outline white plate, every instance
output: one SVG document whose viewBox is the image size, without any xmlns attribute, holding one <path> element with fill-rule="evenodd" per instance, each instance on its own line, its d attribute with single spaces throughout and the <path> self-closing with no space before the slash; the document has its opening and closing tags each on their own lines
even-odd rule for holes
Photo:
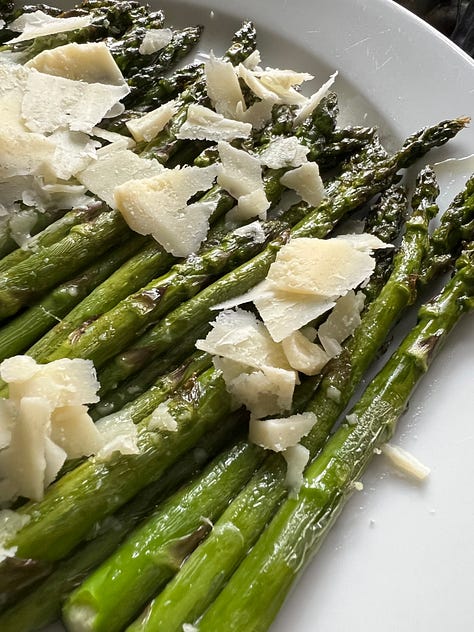
<svg viewBox="0 0 474 632">
<path fill-rule="evenodd" d="M 428 483 L 421 486 L 399 477 L 381 456 L 377 458 L 364 478 L 364 491 L 352 498 L 324 545 L 303 576 L 272 627 L 272 632 L 306 632 L 316 630 L 327 632 L 426 632 L 465 631 L 474 629 L 474 547 L 471 542 L 474 531 L 474 318 L 468 317 L 458 326 L 413 398 L 409 410 L 401 422 L 394 441 L 411 451 L 433 469 Z M 188 4 L 183 2 L 161 3 L 170 21 L 182 25 L 196 21 L 207 26 L 202 50 L 212 47 L 221 54 L 242 17 L 255 20 L 264 65 L 310 71 L 322 82 L 336 69 L 340 72 L 335 88 L 339 95 L 343 120 L 379 125 L 385 142 L 393 147 L 418 128 L 451 117 L 474 114 L 474 63 L 469 57 L 419 19 L 388 0 L 197 0 Z M 474 154 L 474 126 L 445 147 L 430 154 L 429 161 Z M 442 208 L 474 169 L 474 160 L 445 170 L 441 183 L 447 194 L 442 199 Z"/>
<path fill-rule="evenodd" d="M 474 531 L 474 412 L 474 318 L 468 317 L 461 323 L 413 398 L 408 412 L 402 419 L 395 441 L 408 449 L 433 469 L 428 483 L 420 486 L 399 477 L 380 456 L 364 478 L 364 491 L 353 497 L 317 557 L 313 560 L 272 627 L 272 632 L 305 632 L 322 629 L 326 632 L 425 632 L 466 631 L 474 628 L 474 547 L 471 542 Z M 422 126 L 460 115 L 474 115 L 474 62 L 442 36 L 389 0 L 199 0 L 189 3 L 177 1 L 156 4 L 163 7 L 170 22 L 180 25 L 202 22 L 207 27 L 201 50 L 213 47 L 218 54 L 224 51 L 241 18 L 253 19 L 257 25 L 264 64 L 309 71 L 323 81 L 336 69 L 340 72 L 336 86 L 340 99 L 342 120 L 365 124 L 378 124 L 387 145 L 394 148 L 408 135 Z M 474 127 L 469 128 L 447 146 L 430 154 L 430 161 L 474 153 Z M 442 196 L 442 208 L 463 183 L 466 175 L 474 169 L 472 161 L 445 169 L 441 184 L 448 195 Z"/>
</svg>

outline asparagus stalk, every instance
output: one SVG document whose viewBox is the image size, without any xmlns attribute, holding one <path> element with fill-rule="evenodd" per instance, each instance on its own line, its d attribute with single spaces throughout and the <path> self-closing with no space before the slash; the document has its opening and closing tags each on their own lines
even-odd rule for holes
<svg viewBox="0 0 474 632">
<path fill-rule="evenodd" d="M 222 512 L 228 502 L 241 488 L 251 476 L 263 458 L 263 450 L 244 441 L 225 452 L 206 468 L 202 475 L 164 503 L 152 517 L 147 519 L 143 526 L 133 533 L 114 554 L 111 562 L 107 561 L 71 595 L 66 604 L 63 614 L 66 624 L 70 630 L 106 630 L 110 632 L 122 629 L 135 613 L 137 608 L 151 597 L 156 587 L 160 587 L 176 572 L 187 555 L 210 530 L 212 521 Z M 123 600 L 124 589 L 129 596 Z M 133 585 L 132 594 L 128 591 Z M 148 554 L 153 549 L 153 556 Z"/>
<path fill-rule="evenodd" d="M 143 243 L 144 239 L 138 235 L 112 252 L 108 252 L 102 257 L 77 276 L 54 289 L 43 299 L 0 329 L 0 360 L 23 352 L 43 334 L 89 294 L 92 290 L 105 280 L 126 260 L 135 253 Z"/>
<path fill-rule="evenodd" d="M 307 470 L 304 483 L 297 498 L 287 499 L 248 557 L 244 560 L 230 581 L 198 624 L 200 632 L 215 630 L 216 623 L 224 621 L 228 630 L 267 630 L 297 575 L 317 549 L 353 491 L 353 483 L 359 479 L 369 463 L 375 449 L 390 439 L 414 389 L 429 367 L 448 335 L 463 313 L 474 308 L 474 246 L 472 242 L 458 260 L 456 274 L 437 298 L 420 308 L 418 323 L 369 386 L 352 412 L 358 422 L 353 426 L 344 423 L 328 442 L 320 455 Z"/>
<path fill-rule="evenodd" d="M 264 278 L 285 238 L 279 238 L 270 243 L 260 254 L 219 279 L 173 311 L 147 332 L 127 351 L 121 353 L 104 365 L 100 378 L 104 393 L 115 388 L 120 382 L 147 364 L 152 357 L 166 352 L 184 332 L 189 332 L 197 323 L 208 322 L 213 318 L 212 306 L 244 293 Z M 325 237 L 343 216 L 360 206 L 386 187 L 399 169 L 410 165 L 430 149 L 445 142 L 467 124 L 468 119 L 462 118 L 427 128 L 408 138 L 400 151 L 388 158 L 372 162 L 372 153 L 378 154 L 378 149 L 371 150 L 367 148 L 363 150 L 361 162 L 354 164 L 354 168 L 343 173 L 330 187 L 328 197 L 317 207 L 311 210 L 305 202 L 294 207 L 306 210 L 307 214 L 290 232 L 291 237 Z"/>
<path fill-rule="evenodd" d="M 93 261 L 111 247 L 128 238 L 132 234 L 119 212 L 106 210 L 94 219 L 72 227 L 68 235 L 59 241 L 32 254 L 28 258 L 0 274 L 0 318 L 5 318 L 14 314 L 23 306 L 51 288 L 67 279 L 73 273 L 77 272 Z"/>
<path fill-rule="evenodd" d="M 213 458 L 228 443 L 229 437 L 240 433 L 245 425 L 239 415 L 232 415 L 197 443 L 195 447 L 173 466 L 155 483 L 151 484 L 141 492 L 129 503 L 112 516 L 106 518 L 95 527 L 91 540 L 86 542 L 78 552 L 56 565 L 52 573 L 18 602 L 0 616 L 0 628 L 4 632 L 29 632 L 52 623 L 60 617 L 62 606 L 68 594 L 78 587 L 88 574 L 111 555 L 126 537 L 154 507 L 159 505 L 169 494 L 198 474 L 209 459 Z"/>
<path fill-rule="evenodd" d="M 285 481 L 286 466 L 280 455 L 275 454 L 269 457 L 247 486 L 219 519 L 214 530 L 205 541 L 192 555 L 180 571 L 148 606 L 142 617 L 129 627 L 130 631 L 158 629 L 169 632 L 181 630 L 184 623 L 197 619 L 210 604 L 254 543 L 286 494 Z M 306 442 L 312 456 L 317 453 L 336 419 L 349 400 L 361 376 L 356 371 L 356 365 L 367 367 L 375 357 L 377 347 L 367 348 L 362 333 L 370 329 L 374 330 L 379 346 L 383 343 L 391 326 L 413 297 L 406 293 L 400 302 L 392 277 L 399 283 L 411 288 L 413 274 L 420 269 L 422 258 L 428 247 L 428 225 L 436 210 L 433 202 L 438 193 L 431 170 L 425 169 L 420 176 L 414 202 L 415 206 L 413 215 L 408 224 L 401 251 L 395 262 L 392 276 L 364 315 L 363 320 L 349 345 L 352 349 L 350 359 L 358 380 L 348 384 L 339 401 L 329 415 L 324 407 L 325 400 L 330 401 L 322 384 L 306 408 L 313 411 L 317 418 L 317 430 L 313 430 Z M 376 211 L 372 223 L 372 231 L 375 226 L 380 233 L 396 232 L 400 208 L 396 208 L 395 219 L 390 213 L 387 219 Z M 377 305 L 387 307 L 387 289 L 389 289 L 392 306 L 391 317 L 380 325 L 377 318 L 379 309 L 370 309 Z M 339 366 L 328 368 L 326 379 L 333 374 L 339 378 Z M 189 590 L 199 575 L 200 579 L 195 590 Z M 395 190 L 397 202 L 400 191 Z M 209 559 L 216 560 L 213 564 L 208 564 Z M 238 530 L 232 530 L 229 525 L 234 525 Z M 388 197 L 395 195 L 393 189 Z M 375 283 L 380 285 L 380 278 Z"/>
<path fill-rule="evenodd" d="M 158 479 L 166 469 L 195 444 L 199 438 L 230 413 L 230 403 L 223 379 L 211 368 L 191 381 L 168 400 L 167 405 L 177 424 L 177 431 L 149 430 L 147 417 L 138 426 L 138 440 L 139 454 L 101 460 L 91 457 L 77 468 L 60 479 L 48 489 L 43 500 L 39 502 L 30 502 L 17 509 L 20 514 L 30 516 L 30 520 L 7 545 L 17 547 L 16 560 L 29 559 L 29 566 L 19 564 L 18 577 L 28 578 L 37 564 L 62 559 L 83 539 L 97 521 L 114 512 L 148 484 Z M 0 564 L 0 587 L 12 588 L 7 564 Z"/>
</svg>

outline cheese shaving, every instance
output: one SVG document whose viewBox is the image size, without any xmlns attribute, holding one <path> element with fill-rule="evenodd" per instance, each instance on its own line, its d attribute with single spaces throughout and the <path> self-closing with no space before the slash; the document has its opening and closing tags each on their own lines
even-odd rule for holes
<svg viewBox="0 0 474 632">
<path fill-rule="evenodd" d="M 307 375 L 315 375 L 319 373 L 329 360 L 330 356 L 318 345 L 309 341 L 300 331 L 296 331 L 282 341 L 282 346 L 286 356 L 292 368 Z"/>
<path fill-rule="evenodd" d="M 321 101 L 327 94 L 334 83 L 338 73 L 336 72 L 331 75 L 327 82 L 326 82 L 310 97 L 302 105 L 294 120 L 294 124 L 295 126 L 300 124 L 312 114 Z"/>
<path fill-rule="evenodd" d="M 251 418 L 249 429 L 249 437 L 250 441 L 265 448 L 278 452 L 286 450 L 287 448 L 295 446 L 301 439 L 309 433 L 316 422 L 316 416 L 310 412 L 297 414 L 284 418 L 267 419 L 265 420 Z"/>
<path fill-rule="evenodd" d="M 176 136 L 180 139 L 220 141 L 229 141 L 239 138 L 246 138 L 250 135 L 252 128 L 251 123 L 245 123 L 226 118 L 222 115 L 206 107 L 196 104 L 191 104 L 188 108 L 186 121 L 184 122 Z"/>
<path fill-rule="evenodd" d="M 210 57 L 205 63 L 205 73 L 207 93 L 215 110 L 224 116 L 230 118 L 235 118 L 238 104 L 245 109 L 242 91 L 234 67 L 230 62 L 217 58 L 211 53 Z"/>
<path fill-rule="evenodd" d="M 325 196 L 325 189 L 319 172 L 319 168 L 317 164 L 313 162 L 305 162 L 295 169 L 288 171 L 280 178 L 280 182 L 286 187 L 295 191 L 300 196 L 302 200 L 315 207 L 319 205 Z"/>
<path fill-rule="evenodd" d="M 59 18 L 50 16 L 39 10 L 31 13 L 24 13 L 10 24 L 7 26 L 11 30 L 22 34 L 8 41 L 7 44 L 11 44 L 29 40 L 53 34 L 66 32 L 87 27 L 92 23 L 93 15 L 80 16 L 68 18 Z"/>
<path fill-rule="evenodd" d="M 171 43 L 173 36 L 172 30 L 168 28 L 162 29 L 147 29 L 139 48 L 139 53 L 142 55 L 150 55 L 161 50 Z"/>
<path fill-rule="evenodd" d="M 169 122 L 176 112 L 178 107 L 176 101 L 172 100 L 149 112 L 143 116 L 138 118 L 132 119 L 126 122 L 127 127 L 136 141 L 151 141 Z"/>
<path fill-rule="evenodd" d="M 304 481 L 303 472 L 309 460 L 310 454 L 309 450 L 300 444 L 285 449 L 282 454 L 287 463 L 287 469 L 285 479 L 285 484 L 290 490 L 290 494 L 296 497 Z"/>
<path fill-rule="evenodd" d="M 301 144 L 296 137 L 292 136 L 287 138 L 278 138 L 272 141 L 269 145 L 260 155 L 260 163 L 272 169 L 279 169 L 285 167 L 298 167 L 307 161 L 306 157 L 309 151 L 307 147 Z"/>
<path fill-rule="evenodd" d="M 424 481 L 430 473 L 430 468 L 421 463 L 417 458 L 407 451 L 400 447 L 389 443 L 387 443 L 381 446 L 382 453 L 389 458 L 393 465 L 395 465 L 400 471 L 418 481 Z"/>
</svg>

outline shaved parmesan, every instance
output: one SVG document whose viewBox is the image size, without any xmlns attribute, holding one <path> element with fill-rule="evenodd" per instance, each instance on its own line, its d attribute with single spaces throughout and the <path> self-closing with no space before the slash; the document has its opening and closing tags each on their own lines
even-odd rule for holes
<svg viewBox="0 0 474 632">
<path fill-rule="evenodd" d="M 238 228 L 233 231 L 235 235 L 245 237 L 252 241 L 256 243 L 264 243 L 266 239 L 266 235 L 264 230 L 260 221 L 257 220 L 248 224 Z"/>
<path fill-rule="evenodd" d="M 263 420 L 251 418 L 249 429 L 249 437 L 250 441 L 265 448 L 278 452 L 280 452 L 296 445 L 300 439 L 308 434 L 316 422 L 316 416 L 310 412 L 297 414 L 284 418 L 280 418 Z"/>
<path fill-rule="evenodd" d="M 176 420 L 170 413 L 167 402 L 161 402 L 151 415 L 148 425 L 148 429 L 153 431 L 156 430 L 161 430 L 175 432 L 178 430 L 178 425 Z"/>
<path fill-rule="evenodd" d="M 289 370 L 270 367 L 265 367 L 261 370 L 252 371 L 248 373 L 244 372 L 230 379 L 225 369 L 225 365 L 216 361 L 215 365 L 223 370 L 223 375 L 228 391 L 238 403 L 245 406 L 257 418 L 284 413 L 290 410 L 296 383 L 296 372 Z"/>
<path fill-rule="evenodd" d="M 216 58 L 212 53 L 205 64 L 205 73 L 207 93 L 215 110 L 219 113 L 226 117 L 234 118 L 239 103 L 245 109 L 242 91 L 233 65 L 229 62 Z"/>
<path fill-rule="evenodd" d="M 87 411 L 87 407 L 83 405 L 75 405 L 63 406 L 55 409 L 51 415 L 51 433 L 50 437 L 54 443 L 63 449 L 69 458 L 78 458 L 85 455 L 87 456 L 96 453 L 101 447 L 103 442 L 99 431 Z"/>
<path fill-rule="evenodd" d="M 123 144 L 123 147 L 129 149 L 133 148 L 136 144 L 134 140 L 128 136 L 127 136 L 98 127 L 94 127 L 91 132 L 92 135 L 98 138 L 108 141 L 110 144 L 119 142 Z"/>
<path fill-rule="evenodd" d="M 275 262 L 271 266 L 267 278 L 275 283 L 278 288 L 290 292 L 309 294 L 315 294 L 321 297 L 337 297 L 356 287 L 371 275 L 375 266 L 375 261 L 369 254 L 355 249 L 347 242 L 338 238 L 332 239 L 298 238 L 292 240 L 280 249 Z"/>
<path fill-rule="evenodd" d="M 85 169 L 96 157 L 96 149 L 99 145 L 97 141 L 92 141 L 88 135 L 81 132 L 71 132 L 58 129 L 48 137 L 55 145 L 55 150 L 50 163 L 50 168 L 56 177 L 64 180 L 68 180 L 79 172 Z"/>
<path fill-rule="evenodd" d="M 308 98 L 302 106 L 294 120 L 294 124 L 297 125 L 301 124 L 304 120 L 310 116 L 321 101 L 327 94 L 329 90 L 334 83 L 338 73 L 336 71 L 318 90 L 318 91 Z"/>
<path fill-rule="evenodd" d="M 253 314 L 244 310 L 238 309 L 237 310 L 221 312 L 212 324 L 212 329 L 204 340 L 197 340 L 196 347 L 213 355 L 218 355 L 257 369 L 268 367 L 291 369 L 282 348 L 272 340 L 265 327 Z"/>
<path fill-rule="evenodd" d="M 260 163 L 272 169 L 279 169 L 285 167 L 298 167 L 305 163 L 309 150 L 306 146 L 302 145 L 296 137 L 292 136 L 287 138 L 278 138 L 272 141 L 269 145 L 260 155 Z"/>
<path fill-rule="evenodd" d="M 330 358 L 324 350 L 318 345 L 309 341 L 300 331 L 296 331 L 282 341 L 282 346 L 286 356 L 292 368 L 307 375 L 317 375 L 327 363 Z"/>
<path fill-rule="evenodd" d="M 304 201 L 313 206 L 318 206 L 325 196 L 325 192 L 324 185 L 321 178 L 318 165 L 313 162 L 305 162 L 295 169 L 288 171 L 280 178 L 280 182 L 286 187 L 295 191 Z"/>
<path fill-rule="evenodd" d="M 141 234 L 150 234 L 169 252 L 177 256 L 186 256 L 197 250 L 207 233 L 210 218 L 215 208 L 215 202 L 199 202 L 186 206 L 187 200 L 198 192 L 207 190 L 212 184 L 217 172 L 217 165 L 202 168 L 192 167 L 164 171 L 155 177 L 127 182 L 115 189 L 115 201 L 118 208 L 131 228 Z"/>
<path fill-rule="evenodd" d="M 274 103 L 273 101 L 257 101 L 247 108 L 245 108 L 242 102 L 239 102 L 236 107 L 235 117 L 237 120 L 251 124 L 253 128 L 260 129 L 271 120 Z"/>
<path fill-rule="evenodd" d="M 326 340 L 331 339 L 339 343 L 341 343 L 354 333 L 355 329 L 360 325 L 361 321 L 360 314 L 364 306 L 365 297 L 362 292 L 355 294 L 354 291 L 349 291 L 346 295 L 338 299 L 334 308 L 328 318 L 318 329 L 318 337 L 329 355 L 331 351 L 326 348 Z"/>
<path fill-rule="evenodd" d="M 35 69 L 39 72 L 72 80 L 93 83 L 107 84 L 119 86 L 124 84 L 125 80 L 119 68 L 105 43 L 101 42 L 80 44 L 72 43 L 43 51 L 25 64 L 26 67 Z"/>
<path fill-rule="evenodd" d="M 182 139 L 194 139 L 217 141 L 230 141 L 236 138 L 246 138 L 250 135 L 252 127 L 250 123 L 245 123 L 226 118 L 210 109 L 201 105 L 195 104 L 191 104 L 188 108 L 186 120 L 175 137 Z"/>
<path fill-rule="evenodd" d="M 381 446 L 382 453 L 389 458 L 392 463 L 401 471 L 418 481 L 422 481 L 426 479 L 430 473 L 430 468 L 421 463 L 417 458 L 407 451 L 398 446 L 388 443 Z"/>
<path fill-rule="evenodd" d="M 285 480 L 285 484 L 291 491 L 291 493 L 297 495 L 304 481 L 303 472 L 309 460 L 310 454 L 309 450 L 300 444 L 285 449 L 282 454 L 287 463 L 287 470 Z"/>
<path fill-rule="evenodd" d="M 350 244 L 354 248 L 362 252 L 369 252 L 378 249 L 394 248 L 393 244 L 388 244 L 384 242 L 377 237 L 369 233 L 351 233 L 347 234 L 338 235 L 337 239 L 343 240 Z"/>
<path fill-rule="evenodd" d="M 143 55 L 150 55 L 162 49 L 171 43 L 173 35 L 172 30 L 168 28 L 162 29 L 147 29 L 139 48 L 139 53 Z"/>
<path fill-rule="evenodd" d="M 100 433 L 103 444 L 97 454 L 97 458 L 104 460 L 109 459 L 113 454 L 118 452 L 122 454 L 139 454 L 139 449 L 137 443 L 138 434 L 137 427 L 131 418 L 124 414 L 120 415 L 111 415 L 100 419 L 96 422 L 96 426 Z"/>
<path fill-rule="evenodd" d="M 163 168 L 158 161 L 141 158 L 136 154 L 128 149 L 119 141 L 97 151 L 97 159 L 75 177 L 90 191 L 106 202 L 111 208 L 115 208 L 114 192 L 116 188 L 131 180 L 136 180 L 156 176 L 162 172 Z"/>
<path fill-rule="evenodd" d="M 126 122 L 127 127 L 136 141 L 150 141 L 166 126 L 177 110 L 177 102 L 172 100 L 149 112 L 140 118 L 132 119 Z"/>
<path fill-rule="evenodd" d="M 245 65 L 239 64 L 238 71 L 239 76 L 255 94 L 261 99 L 275 103 L 294 104 L 302 104 L 306 103 L 306 98 L 300 93 L 295 90 L 293 86 L 297 86 L 305 81 L 313 79 L 312 75 L 305 73 L 299 73 L 292 70 L 284 70 L 268 68 L 264 70 L 259 69 L 253 70 L 248 69 Z"/>
<path fill-rule="evenodd" d="M 252 299 L 272 337 L 275 342 L 280 342 L 302 327 L 325 313 L 334 307 L 335 303 L 332 299 L 320 296 L 300 295 L 282 290 L 270 281 L 263 281 L 254 291 Z"/>
<path fill-rule="evenodd" d="M 27 128 L 34 132 L 45 133 L 52 132 L 61 127 L 76 131 L 91 132 L 92 128 L 105 117 L 109 116 L 111 109 L 130 91 L 127 85 L 108 85 L 97 83 L 86 83 L 82 81 L 75 81 L 61 77 L 45 74 L 32 69 L 28 73 L 22 105 L 22 114 Z"/>
<path fill-rule="evenodd" d="M 9 29 L 16 32 L 20 32 L 22 34 L 6 42 L 10 44 L 30 40 L 38 37 L 75 30 L 89 26 L 93 18 L 92 14 L 88 15 L 66 18 L 59 18 L 50 16 L 39 10 L 31 13 L 24 13 L 10 24 L 8 26 Z"/>
<path fill-rule="evenodd" d="M 260 161 L 246 152 L 235 148 L 225 141 L 219 141 L 218 148 L 221 163 L 218 167 L 218 183 L 237 200 L 237 208 L 233 215 L 233 219 L 239 217 L 246 219 L 257 215 L 264 220 L 266 211 L 270 205 L 266 197 L 263 184 Z"/>
<path fill-rule="evenodd" d="M 261 62 L 261 55 L 259 51 L 255 50 L 242 62 L 245 67 L 251 70 L 255 70 L 255 69 Z"/>
</svg>

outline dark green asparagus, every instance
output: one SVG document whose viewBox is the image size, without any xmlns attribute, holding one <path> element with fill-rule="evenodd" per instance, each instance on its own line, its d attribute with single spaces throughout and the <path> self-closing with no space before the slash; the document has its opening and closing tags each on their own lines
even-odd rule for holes
<svg viewBox="0 0 474 632">
<path fill-rule="evenodd" d="M 367 389 L 352 411 L 357 420 L 354 426 L 344 423 L 328 442 L 319 456 L 308 469 L 298 497 L 286 501 L 250 554 L 242 563 L 229 582 L 199 622 L 199 630 L 213 632 L 223 620 L 228 630 L 264 631 L 268 629 L 295 578 L 316 551 L 354 489 L 353 483 L 361 478 L 376 448 L 390 439 L 413 391 L 430 366 L 449 333 L 463 314 L 474 307 L 474 245 L 470 244 L 458 260 L 456 274 L 437 298 L 420 309 L 418 323 Z"/>
<path fill-rule="evenodd" d="M 104 392 L 116 388 L 119 383 L 144 366 L 155 356 L 166 352 L 185 332 L 189 332 L 197 323 L 208 322 L 213 318 L 212 306 L 244 293 L 264 278 L 285 238 L 280 238 L 270 243 L 260 254 L 213 283 L 169 314 L 157 325 L 144 334 L 129 350 L 118 355 L 106 364 L 100 373 L 100 379 Z M 468 119 L 460 118 L 425 129 L 407 139 L 400 151 L 384 160 L 372 162 L 370 149 L 363 149 L 359 163 L 354 160 L 354 168 L 344 172 L 329 188 L 327 197 L 316 209 L 311 209 L 304 203 L 294 206 L 307 211 L 306 217 L 289 232 L 292 237 L 324 237 L 333 229 L 335 224 L 348 213 L 360 206 L 389 185 L 399 169 L 410 165 L 430 149 L 444 143 L 467 124 Z M 379 152 L 378 147 L 375 151 L 378 158 Z"/>
</svg>

